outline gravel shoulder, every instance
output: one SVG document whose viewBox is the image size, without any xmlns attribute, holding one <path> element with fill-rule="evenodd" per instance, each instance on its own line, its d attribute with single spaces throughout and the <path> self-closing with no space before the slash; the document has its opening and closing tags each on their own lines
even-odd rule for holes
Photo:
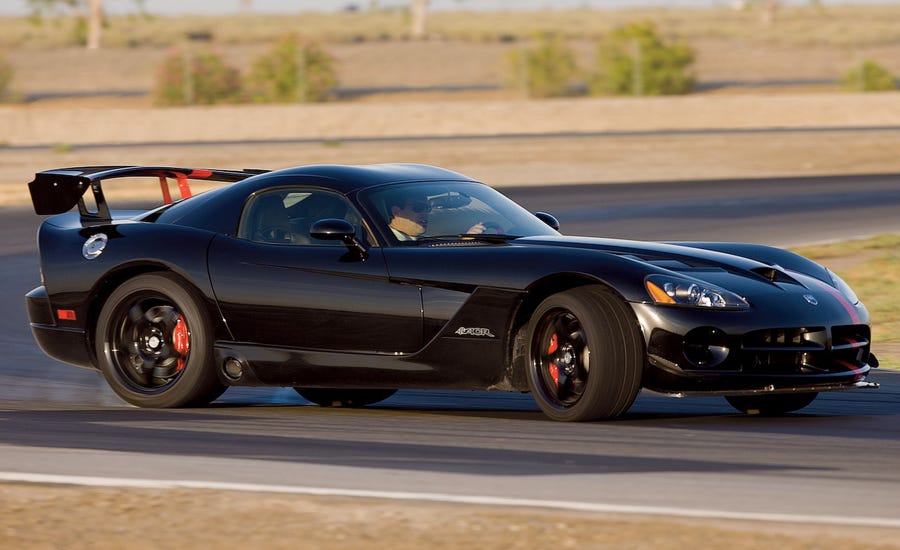
<svg viewBox="0 0 900 550">
<path fill-rule="evenodd" d="M 45 107 L 39 104 L 0 107 L 0 205 L 28 205 L 26 185 L 36 171 L 64 166 L 136 164 L 228 168 L 276 168 L 315 163 L 347 163 L 414 162 L 434 164 L 457 170 L 497 186 L 643 181 L 655 181 L 871 173 L 900 173 L 900 93 L 865 94 L 820 93 L 814 94 L 711 95 L 655 98 L 585 98 L 538 101 L 514 100 L 421 101 L 394 103 L 157 108 Z"/>
<path fill-rule="evenodd" d="M 826 548 L 859 549 L 900 548 L 900 530 L 736 521 L 682 520 L 663 517 L 572 512 L 543 509 L 502 508 L 485 506 L 209 491 L 91 488 L 37 485 L 5 484 L 0 485 L 0 546 L 11 548 L 89 548 L 98 550 L 120 548 L 276 548 L 379 549 L 544 548 L 634 548 L 651 549 L 702 548 L 736 550 L 766 548 L 793 549 Z"/>
</svg>

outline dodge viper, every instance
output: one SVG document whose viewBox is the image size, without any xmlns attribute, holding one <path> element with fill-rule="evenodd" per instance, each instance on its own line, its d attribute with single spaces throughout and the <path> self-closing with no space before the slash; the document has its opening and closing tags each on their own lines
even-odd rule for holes
<svg viewBox="0 0 900 550">
<path fill-rule="evenodd" d="M 527 211 L 491 187 L 453 171 L 424 165 L 387 164 L 364 166 L 305 166 L 274 171 L 134 166 L 75 167 L 38 172 L 29 187 L 36 214 L 48 216 L 37 231 L 42 283 L 25 297 L 33 334 L 44 352 L 60 361 L 98 370 L 124 401 L 144 408 L 208 405 L 230 386 L 285 386 L 317 405 L 365 406 L 384 400 L 400 389 L 478 389 L 530 392 L 540 409 L 553 420 L 576 421 L 616 418 L 629 409 L 641 389 L 677 396 L 718 395 L 742 412 L 781 414 L 802 409 L 824 391 L 878 387 L 865 379 L 878 362 L 870 352 L 869 313 L 847 284 L 823 266 L 784 250 L 752 244 L 709 242 L 648 242 L 565 236 L 553 215 Z M 110 210 L 101 185 L 118 178 L 123 186 L 137 178 L 159 179 L 164 205 L 148 210 Z M 192 179 L 224 183 L 204 193 L 191 193 Z M 170 183 L 182 196 L 173 200 Z"/>
</svg>

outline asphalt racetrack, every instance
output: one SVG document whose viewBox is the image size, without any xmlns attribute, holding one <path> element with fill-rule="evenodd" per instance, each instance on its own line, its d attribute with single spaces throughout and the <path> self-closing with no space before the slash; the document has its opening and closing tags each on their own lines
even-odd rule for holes
<svg viewBox="0 0 900 550">
<path fill-rule="evenodd" d="M 33 236 L 40 219 L 25 207 L 1 209 L 0 300 L 6 310 L 0 321 L 0 479 L 23 479 L 36 475 L 88 476 L 275 487 L 303 492 L 526 505 L 774 520 L 900 528 L 895 512 L 900 506 L 900 372 L 880 371 L 871 376 L 882 388 L 825 394 L 801 412 L 777 419 L 737 414 L 722 398 L 677 399 L 642 393 L 623 420 L 570 425 L 545 420 L 527 394 L 405 391 L 369 409 L 324 409 L 309 405 L 289 389 L 232 389 L 209 408 L 186 410 L 142 410 L 123 405 L 97 374 L 46 359 L 31 338 L 22 295 L 40 283 Z M 506 193 L 530 209 L 556 213 L 565 233 L 655 240 L 743 240 L 783 246 L 854 238 L 900 230 L 900 176 L 850 176 L 842 177 L 505 189 Z"/>
</svg>

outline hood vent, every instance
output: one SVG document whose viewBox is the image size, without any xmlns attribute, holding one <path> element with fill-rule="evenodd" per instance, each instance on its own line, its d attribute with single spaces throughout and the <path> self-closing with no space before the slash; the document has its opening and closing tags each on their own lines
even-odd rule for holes
<svg viewBox="0 0 900 550">
<path fill-rule="evenodd" d="M 785 283 L 793 285 L 798 285 L 801 283 L 796 279 L 795 279 L 786 273 L 778 266 L 774 266 L 770 267 L 758 267 L 751 270 L 758 275 L 763 278 L 774 283 Z"/>
<path fill-rule="evenodd" d="M 798 284 L 798 282 L 780 269 L 775 267 L 761 267 L 750 270 L 769 281 L 777 283 L 787 283 Z"/>
</svg>

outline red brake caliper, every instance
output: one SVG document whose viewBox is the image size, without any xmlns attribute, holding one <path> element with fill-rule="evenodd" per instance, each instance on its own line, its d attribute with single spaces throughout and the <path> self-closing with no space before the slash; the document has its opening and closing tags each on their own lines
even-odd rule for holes
<svg viewBox="0 0 900 550">
<path fill-rule="evenodd" d="M 549 370 L 552 378 L 554 382 L 558 387 L 559 384 L 559 374 L 558 367 L 555 363 L 551 362 L 549 365 Z M 547 351 L 548 355 L 551 355 L 557 351 L 558 347 L 558 339 L 556 334 L 554 333 L 551 337 L 548 349 Z"/>
<path fill-rule="evenodd" d="M 184 320 L 183 316 L 179 315 L 172 336 L 174 349 L 180 356 L 177 361 L 177 370 L 180 371 L 184 369 L 185 363 L 185 359 L 190 349 L 190 336 L 186 322 Z"/>
</svg>

